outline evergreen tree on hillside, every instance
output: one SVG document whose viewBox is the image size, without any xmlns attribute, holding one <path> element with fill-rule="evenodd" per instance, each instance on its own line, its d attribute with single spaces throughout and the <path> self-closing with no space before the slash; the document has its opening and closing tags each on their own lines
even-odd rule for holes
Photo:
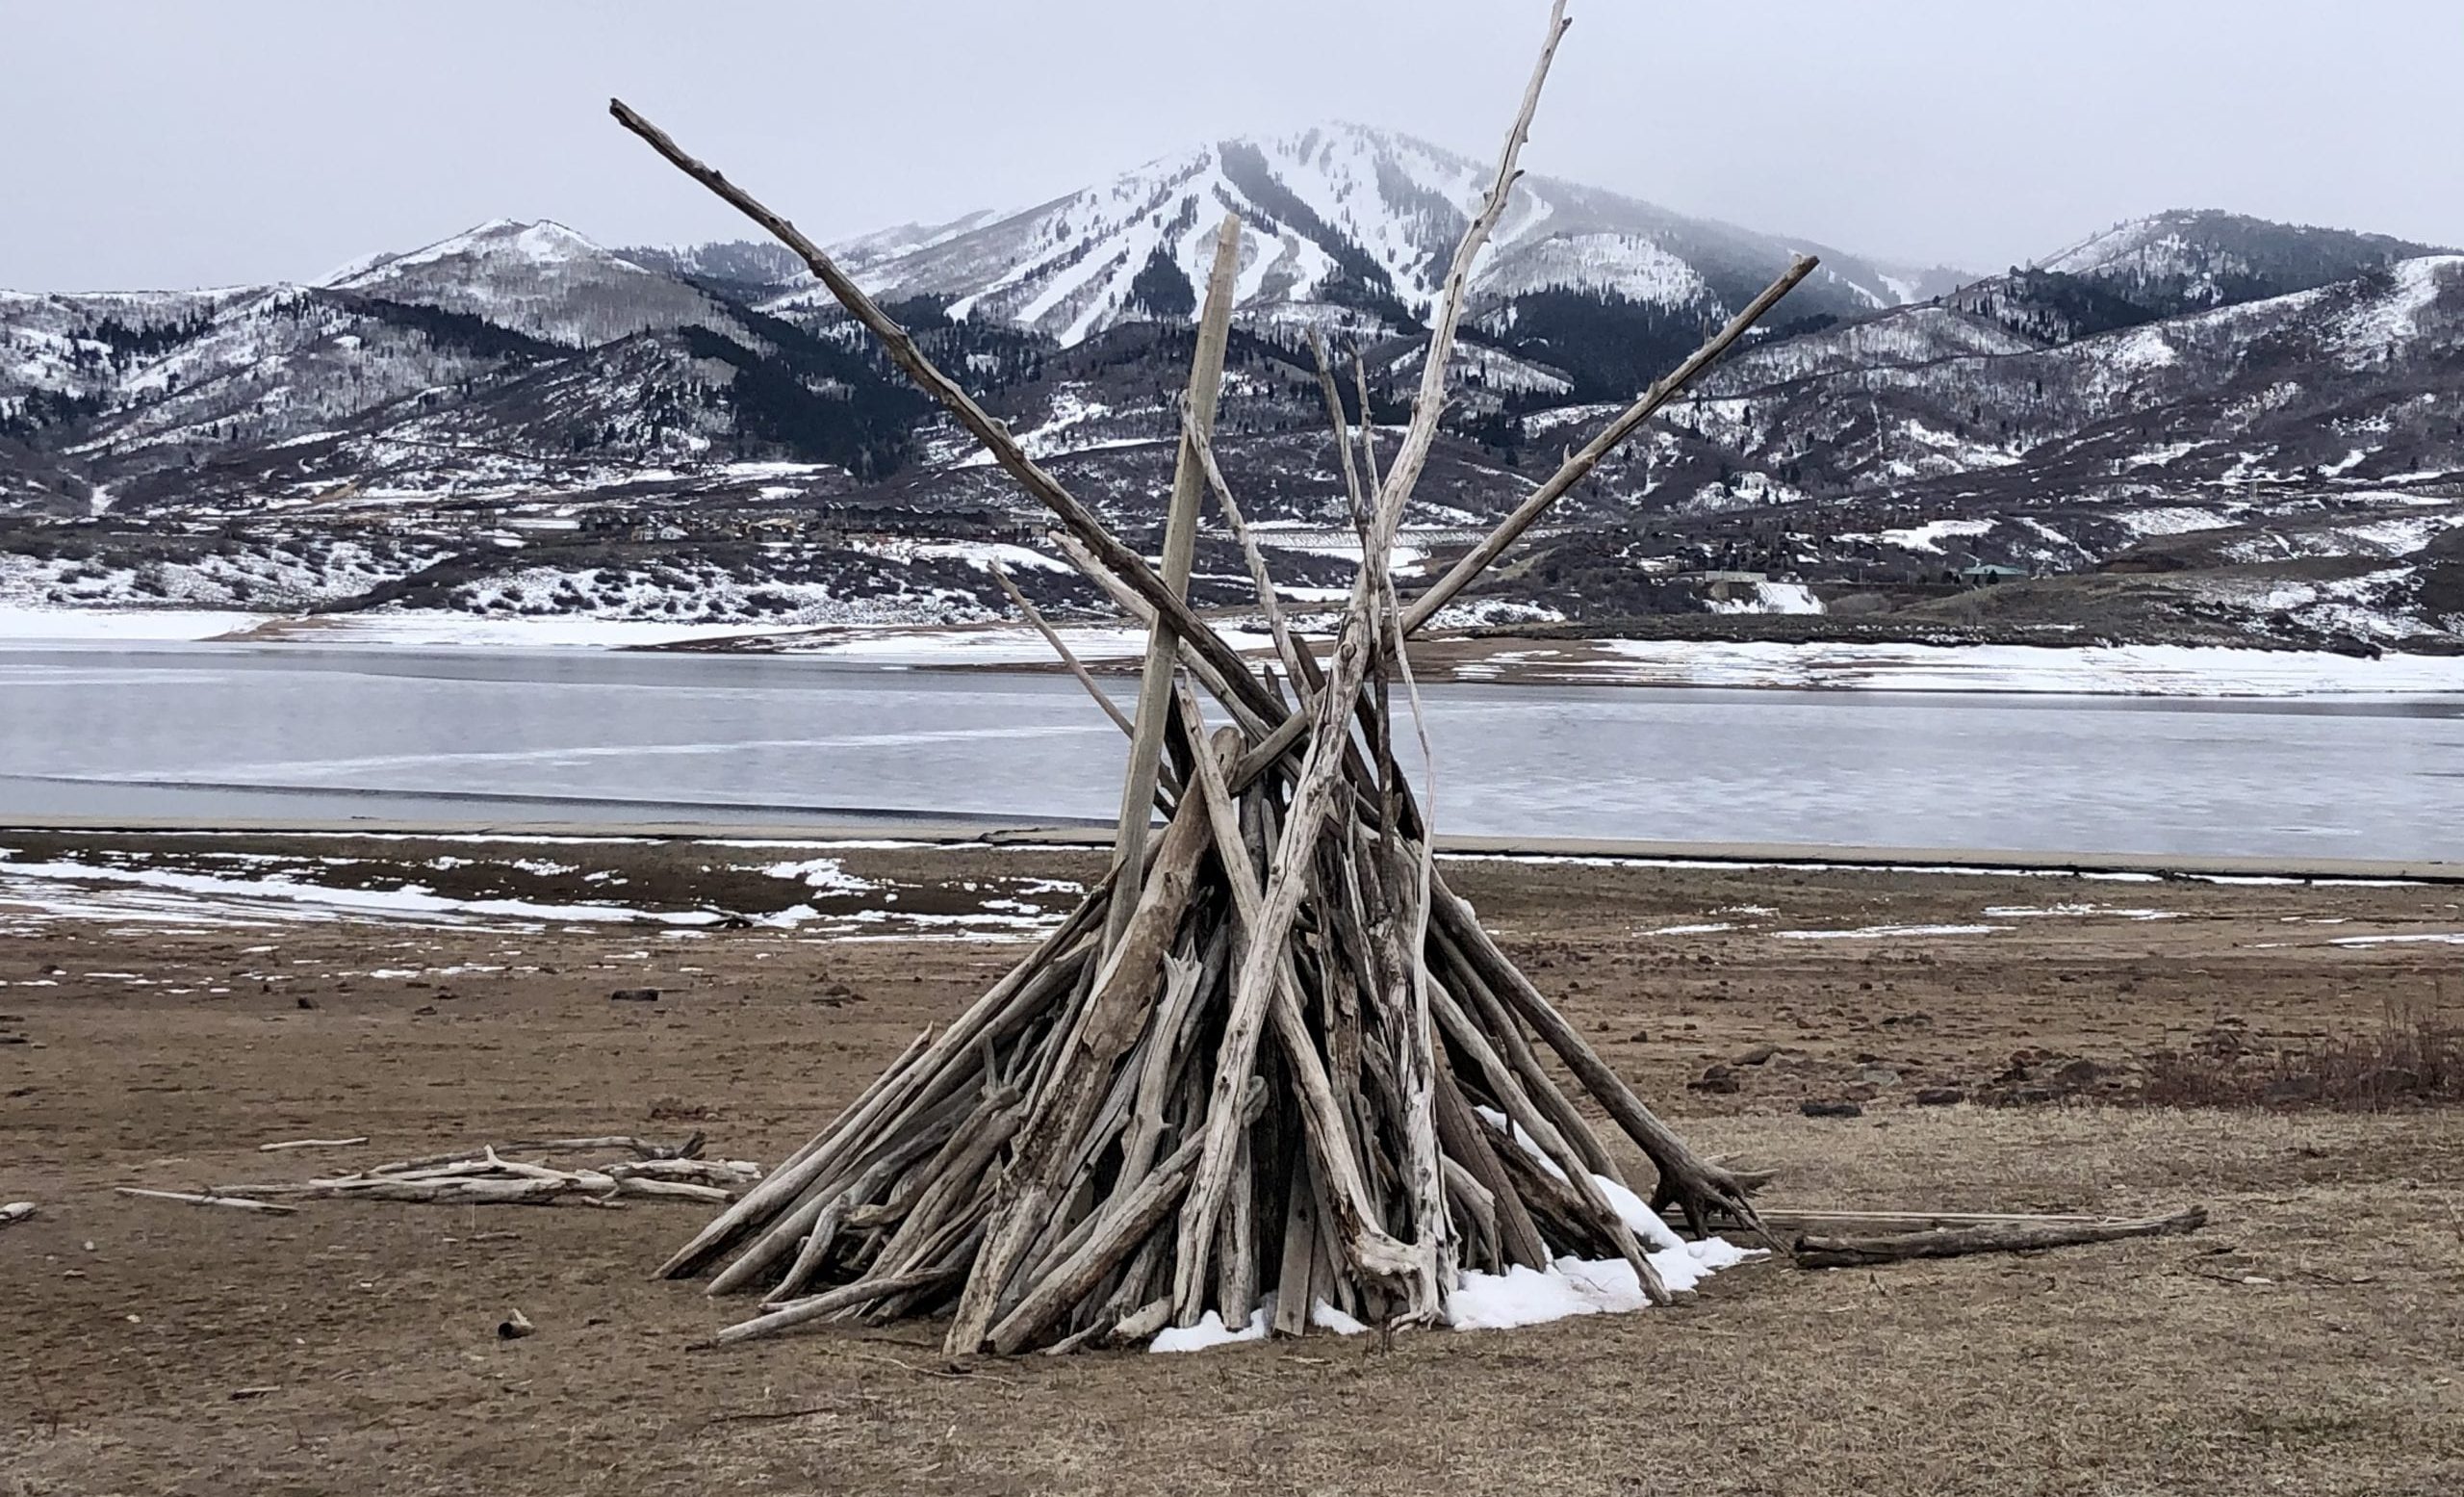
<svg viewBox="0 0 2464 1497">
<path fill-rule="evenodd" d="M 1128 304 L 1134 309 L 1159 321 L 1180 321 L 1194 316 L 1197 302 L 1194 284 L 1163 245 L 1156 246 L 1145 265 L 1132 280 Z"/>
</svg>

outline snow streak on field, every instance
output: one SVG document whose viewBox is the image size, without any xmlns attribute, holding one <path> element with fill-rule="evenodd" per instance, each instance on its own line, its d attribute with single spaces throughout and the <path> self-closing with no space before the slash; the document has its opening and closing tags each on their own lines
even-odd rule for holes
<svg viewBox="0 0 2464 1497">
<path fill-rule="evenodd" d="M 1596 684 L 2205 697 L 2464 694 L 2464 657 L 2392 655 L 2374 659 L 2321 653 L 2143 645 L 2057 648 L 2033 646 L 1731 642 L 1607 639 L 1509 648 L 1455 667 L 1457 679 Z"/>
<path fill-rule="evenodd" d="M 810 856 L 829 844 L 708 841 L 709 856 L 778 886 L 757 909 L 623 898 L 629 879 L 606 869 L 581 876 L 578 865 L 509 853 L 529 839 L 429 839 L 468 843 L 469 852 L 400 860 L 226 851 L 205 845 L 172 854 L 107 850 L 75 857 L 24 857 L 0 846 L 0 935 L 37 935 L 63 918 L 192 929 L 270 928 L 300 924 L 355 923 L 526 930 L 549 927 L 631 927 L 679 939 L 728 927 L 757 927 L 837 941 L 948 940 L 1006 942 L 1034 939 L 1051 928 L 1084 889 L 1073 883 L 1033 877 L 967 880 L 957 893 L 850 873 L 841 858 Z M 449 880 L 467 892 L 448 895 L 434 886 Z M 781 848 L 806 855 L 780 861 Z"/>
</svg>

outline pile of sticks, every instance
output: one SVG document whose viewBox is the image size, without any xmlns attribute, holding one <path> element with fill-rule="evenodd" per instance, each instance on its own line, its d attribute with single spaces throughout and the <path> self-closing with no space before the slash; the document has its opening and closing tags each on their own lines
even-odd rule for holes
<svg viewBox="0 0 2464 1497">
<path fill-rule="evenodd" d="M 1294 632 L 1210 444 L 1243 236 L 1226 220 L 1205 299 L 1159 570 L 1040 466 L 812 242 L 619 101 L 619 122 L 795 250 L 886 353 L 1060 523 L 1054 544 L 1151 631 L 1131 741 L 1113 866 L 1081 907 L 952 1025 L 922 1037 L 831 1124 L 666 1261 L 664 1276 L 711 1275 L 710 1293 L 762 1292 L 764 1311 L 718 1337 L 736 1341 L 824 1319 L 948 1316 L 950 1352 L 1064 1350 L 1218 1318 L 1241 1328 L 1272 1298 L 1275 1331 L 1303 1333 L 1320 1304 L 1381 1326 L 1442 1324 L 1462 1273 L 1546 1268 L 1565 1254 L 1630 1263 L 1644 1294 L 1669 1297 L 1620 1198 L 1626 1176 L 1580 1109 L 1585 1097 L 1637 1145 L 1656 1174 L 1646 1193 L 1700 1232 L 1721 1223 L 1761 1233 L 1745 1179 L 1695 1153 L 1652 1112 L 1508 958 L 1433 866 L 1427 813 L 1399 761 L 1389 683 L 1415 699 L 1404 644 L 1558 500 L 1749 329 L 1815 266 L 1803 258 L 1704 348 L 1620 415 L 1435 583 L 1406 603 L 1389 569 L 1397 533 L 1437 435 L 1471 271 L 1507 205 L 1539 93 L 1567 23 L 1560 0 L 1488 194 L 1460 244 L 1436 309 L 1414 415 L 1382 469 L 1372 433 L 1350 431 L 1322 346 L 1318 368 L 1364 558 L 1328 656 Z M 1202 501 L 1210 496 L 1245 550 L 1277 658 L 1256 671 L 1185 600 Z M 1214 698 L 1215 727 L 1189 682 Z"/>
<path fill-rule="evenodd" d="M 762 1178 L 757 1163 L 701 1159 L 699 1134 L 674 1149 L 630 1137 L 596 1137 L 493 1145 L 398 1161 L 302 1182 L 230 1184 L 190 1194 L 121 1187 L 121 1194 L 244 1209 L 289 1210 L 283 1202 L 306 1199 L 349 1199 L 458 1205 L 548 1203 L 565 1200 L 591 1206 L 617 1207 L 621 1198 L 648 1198 L 724 1205 L 742 1196 Z M 545 1155 L 621 1153 L 622 1157 L 562 1168 L 547 1163 Z M 533 1157 L 505 1158 L 506 1151 Z"/>
</svg>

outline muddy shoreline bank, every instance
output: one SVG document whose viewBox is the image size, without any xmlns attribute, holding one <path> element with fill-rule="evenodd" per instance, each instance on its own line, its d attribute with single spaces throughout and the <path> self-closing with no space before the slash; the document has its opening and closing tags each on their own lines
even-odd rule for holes
<svg viewBox="0 0 2464 1497">
<path fill-rule="evenodd" d="M 331 1200 L 276 1219 L 123 1198 L 114 1188 L 302 1176 L 329 1162 L 258 1153 L 268 1140 L 369 1136 L 343 1164 L 521 1137 L 707 1132 L 714 1155 L 777 1161 L 931 1023 L 945 1021 L 1017 955 L 1017 932 L 856 921 L 864 911 L 1013 915 L 995 900 L 1061 907 L 1099 857 L 1070 848 L 372 838 L 6 833 L 12 855 L 174 882 L 90 881 L 63 908 L 0 902 L 2 1198 L 39 1203 L 0 1244 L 16 1295 L 1 1297 L 0 1478 L 29 1492 L 257 1488 L 393 1493 L 772 1490 L 1625 1490 L 1642 1469 L 1683 1465 L 1698 1491 L 1968 1489 L 2239 1491 L 2275 1480 L 2328 1493 L 2450 1490 L 2464 1471 L 2453 1211 L 2464 1204 L 2464 1113 L 2179 1110 L 2132 1100 L 2152 1056 L 2205 1042 L 2285 1047 L 2371 1029 L 2399 1009 L 2464 1020 L 2457 968 L 2464 891 L 2437 886 L 1464 860 L 1448 876 L 1611 1064 L 1703 1148 L 1779 1169 L 1770 1201 L 1810 1207 L 2147 1212 L 2204 1202 L 2217 1224 L 2202 1236 L 1853 1274 L 1735 1269 L 1680 1307 L 1497 1333 L 1308 1340 L 1176 1358 L 1127 1353 L 946 1369 L 927 1333 L 818 1332 L 717 1355 L 684 1350 L 740 1309 L 645 1276 L 701 1219 L 696 1207 L 448 1209 Z M 373 890 L 413 876 L 454 910 L 354 912 L 235 891 L 251 879 Z M 669 915 L 790 899 L 832 917 L 790 926 L 573 917 L 587 903 Z M 540 1332 L 504 1344 L 493 1328 L 517 1306 Z M 1673 1365 L 1718 1398 L 1670 1399 Z"/>
</svg>

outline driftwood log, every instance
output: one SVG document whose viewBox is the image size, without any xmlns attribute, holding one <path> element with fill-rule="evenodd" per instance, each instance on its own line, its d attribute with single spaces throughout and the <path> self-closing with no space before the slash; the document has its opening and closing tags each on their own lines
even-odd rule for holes
<svg viewBox="0 0 2464 1497">
<path fill-rule="evenodd" d="M 621 1198 L 644 1198 L 720 1205 L 757 1186 L 762 1172 L 754 1162 L 700 1159 L 704 1136 L 698 1132 L 680 1146 L 670 1147 L 629 1136 L 608 1136 L 490 1145 L 378 1165 L 357 1172 L 295 1182 L 261 1182 L 219 1185 L 193 1194 L 120 1186 L 120 1194 L 204 1205 L 288 1213 L 297 1208 L 277 1202 L 300 1200 L 353 1199 L 441 1204 L 541 1204 L 569 1199 L 592 1206 L 614 1207 Z M 561 1168 L 544 1162 L 549 1153 L 625 1156 Z"/>
<path fill-rule="evenodd" d="M 204 1206 L 222 1207 L 246 1211 L 284 1214 L 294 1213 L 297 1208 L 222 1192 L 196 1193 L 168 1191 L 131 1187 L 116 1187 L 116 1193 L 131 1197 Z"/>
<path fill-rule="evenodd" d="M 1923 1258 L 1946 1258 L 1979 1253 L 2027 1252 L 2143 1237 L 2185 1234 L 2204 1226 L 2208 1217 L 2204 1207 L 2194 1207 L 2168 1216 L 2134 1220 L 2063 1221 L 2011 1219 L 1945 1228 L 1869 1237 L 1799 1237 L 1791 1249 L 1797 1266 L 1808 1269 L 1855 1268 Z"/>
<path fill-rule="evenodd" d="M 1363 561 L 1329 642 L 1292 630 L 1212 441 L 1242 226 L 1224 224 L 1198 327 L 1160 561 L 1152 564 L 1034 458 L 819 246 L 619 100 L 615 119 L 800 255 L 856 325 L 1056 521 L 1055 547 L 1151 634 L 1135 711 L 1104 706 L 1130 740 L 1114 860 L 1082 905 L 946 1028 L 925 1033 L 825 1127 L 670 1255 L 662 1277 L 708 1277 L 711 1295 L 760 1294 L 761 1311 L 715 1337 L 725 1345 L 821 1322 L 947 1316 L 950 1353 L 1071 1351 L 1219 1318 L 1296 1334 L 1338 1314 L 1385 1327 L 1442 1323 L 1463 1274 L 1546 1268 L 1565 1254 L 1626 1261 L 1645 1294 L 1667 1298 L 1650 1254 L 1673 1234 L 1635 1196 L 1590 1118 L 1604 1115 L 1641 1150 L 1656 1177 L 1641 1194 L 1695 1229 L 1740 1228 L 1777 1247 L 1747 1195 L 1758 1179 L 1697 1154 L 1657 1117 L 1531 983 L 1433 866 L 1430 807 L 1400 768 L 1388 683 L 1417 702 L 1404 646 L 1571 489 L 1733 345 L 1815 267 L 1802 257 L 1697 352 L 1601 431 L 1424 593 L 1401 598 L 1390 564 L 1440 431 L 1474 269 L 1509 207 L 1543 87 L 1569 22 L 1558 0 L 1484 198 L 1471 215 L 1432 311 L 1412 416 L 1382 461 L 1370 429 L 1348 427 L 1331 359 L 1320 352 L 1320 378 Z M 1191 554 L 1209 497 L 1242 549 L 1275 654 L 1260 670 L 1187 602 Z M 1104 696 L 1037 612 L 1013 596 L 1092 695 Z M 1211 724 L 1193 683 L 1230 725 Z"/>
</svg>

